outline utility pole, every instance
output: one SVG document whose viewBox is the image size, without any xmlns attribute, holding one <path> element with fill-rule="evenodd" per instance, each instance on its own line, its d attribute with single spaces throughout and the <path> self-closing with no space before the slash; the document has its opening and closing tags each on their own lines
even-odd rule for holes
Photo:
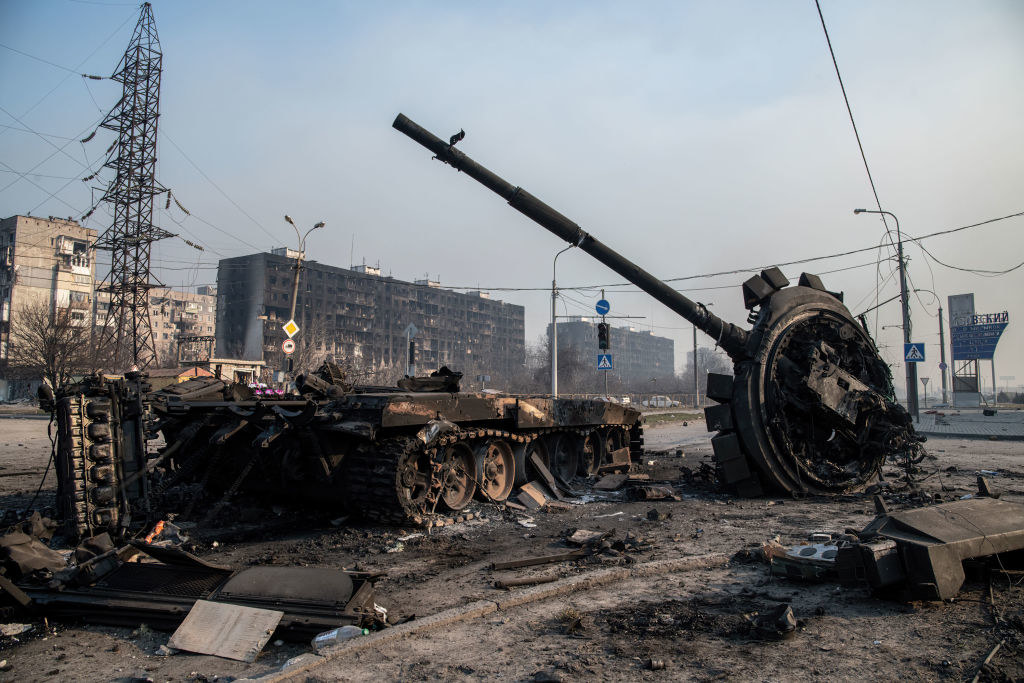
<svg viewBox="0 0 1024 683">
<path fill-rule="evenodd" d="M 699 409 L 699 384 L 698 375 L 697 336 L 697 329 L 694 325 L 693 332 L 693 354 L 694 376 L 694 390 L 695 400 L 694 407 Z"/>
<path fill-rule="evenodd" d="M 557 258 L 566 251 L 575 247 L 577 245 L 571 245 L 556 253 L 553 262 L 552 293 L 551 300 L 551 324 L 552 328 L 550 356 L 551 380 L 551 394 L 552 398 L 557 398 L 558 394 L 557 353 L 557 324 L 556 311 L 557 293 L 556 272 Z"/>
<path fill-rule="evenodd" d="M 604 371 L 604 396 L 607 397 L 608 395 L 608 371 Z M 601 294 L 601 300 L 605 300 L 605 291 L 602 287 Z M 606 318 L 604 314 L 602 314 L 602 323 L 606 323 Z M 609 337 L 610 340 L 610 334 Z"/>
<path fill-rule="evenodd" d="M 299 230 L 289 215 L 285 215 L 284 219 L 292 226 L 296 233 L 298 251 L 293 282 L 293 288 L 289 320 L 294 320 L 295 315 L 300 272 L 302 267 L 302 262 L 304 255 L 306 239 L 311 232 L 325 226 L 325 221 L 319 221 L 303 235 L 300 236 Z"/>
<path fill-rule="evenodd" d="M 900 283 L 904 344 L 910 344 L 912 339 L 906 267 L 903 250 L 902 238 L 898 219 L 893 212 L 861 209 L 854 209 L 855 214 L 866 213 L 887 215 L 892 217 L 896 223 L 897 237 L 897 249 Z M 918 421 L 919 417 L 917 378 L 917 362 L 909 362 L 904 359 L 906 373 L 905 378 L 907 389 L 907 409 L 913 419 Z"/>
<path fill-rule="evenodd" d="M 289 322 L 294 324 L 300 275 L 305 248 L 305 241 L 309 234 L 315 230 L 324 227 L 326 221 L 320 221 L 308 230 L 304 234 L 300 235 L 299 230 L 289 215 L 284 216 L 285 221 L 291 225 L 295 231 L 297 238 L 297 244 L 298 250 L 293 281 L 293 287 L 290 310 Z M 288 372 L 292 371 L 292 359 L 289 357 L 286 364 Z"/>
<path fill-rule="evenodd" d="M 947 404 L 947 371 L 944 336 L 943 310 L 940 304 L 938 309 L 939 331 L 940 363 L 942 394 L 942 403 Z"/>
</svg>

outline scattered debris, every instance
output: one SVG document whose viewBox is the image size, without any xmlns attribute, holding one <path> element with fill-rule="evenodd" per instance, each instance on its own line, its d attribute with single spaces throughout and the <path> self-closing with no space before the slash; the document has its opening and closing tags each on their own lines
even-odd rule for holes
<svg viewBox="0 0 1024 683">
<path fill-rule="evenodd" d="M 785 547 L 773 540 L 765 544 L 761 549 L 766 562 L 770 565 L 772 574 L 794 579 L 817 580 L 837 577 L 836 560 L 838 545 L 830 543 L 815 543 Z"/>
<path fill-rule="evenodd" d="M 979 496 L 982 496 L 992 498 L 1000 498 L 1000 493 L 994 493 L 989 482 L 985 476 L 979 475 L 977 478 L 977 483 L 979 491 Z"/>
<path fill-rule="evenodd" d="M 765 612 L 754 612 L 744 615 L 752 625 L 754 633 L 763 637 L 782 638 L 791 636 L 796 630 L 798 623 L 790 604 L 779 604 L 774 608 Z"/>
<path fill-rule="evenodd" d="M 635 500 L 660 500 L 669 499 L 679 501 L 681 499 L 675 492 L 671 486 L 661 485 L 649 485 L 647 486 L 636 486 L 631 488 L 629 492 L 631 497 Z"/>
<path fill-rule="evenodd" d="M 593 487 L 595 490 L 606 491 L 613 491 L 618 489 L 625 485 L 629 478 L 628 474 L 611 474 L 603 477 L 596 482 Z"/>
<path fill-rule="evenodd" d="M 611 532 L 607 531 L 603 532 L 578 529 L 565 539 L 567 542 L 577 545 L 587 545 L 601 540 L 608 536 Z"/>
<path fill-rule="evenodd" d="M 197 600 L 188 614 L 169 640 L 168 647 L 173 649 L 212 655 L 240 661 L 252 662 L 270 639 L 284 615 L 282 611 L 255 608 L 238 605 Z"/>
<path fill-rule="evenodd" d="M 910 598 L 932 600 L 952 599 L 959 591 L 965 579 L 963 560 L 1001 555 L 1003 564 L 1009 561 L 1007 553 L 1024 549 L 1024 505 L 986 497 L 979 497 L 880 515 L 859 533 L 860 543 L 840 548 L 836 561 L 841 579 L 852 582 L 867 582 L 874 590 L 903 586 Z"/>
<path fill-rule="evenodd" d="M 275 566 L 256 566 L 237 571 L 207 562 L 179 548 L 133 542 L 52 573 L 23 575 L 12 587 L 29 601 L 35 613 L 48 618 L 80 618 L 91 623 L 132 626 L 140 624 L 173 631 L 198 601 L 281 611 L 279 636 L 292 639 L 305 639 L 321 631 L 342 625 L 384 626 L 384 618 L 374 610 L 374 580 L 381 575 L 362 572 L 348 572 L 327 568 Z M 79 550 L 96 543 L 96 539 L 90 539 Z M 141 555 L 145 562 L 130 561 Z"/>
<path fill-rule="evenodd" d="M 32 536 L 22 531 L 13 531 L 0 537 L 0 565 L 4 568 L 6 577 L 14 581 L 35 576 L 44 576 L 50 573 L 59 571 L 66 566 L 65 557 L 43 544 L 38 537 Z"/>
<path fill-rule="evenodd" d="M 529 482 L 521 487 L 519 491 L 518 498 L 519 502 L 528 509 L 535 510 L 544 507 L 548 500 L 548 498 L 542 490 L 537 482 Z"/>
<path fill-rule="evenodd" d="M 971 683 L 977 683 L 983 671 L 987 665 L 989 665 L 992 660 L 1006 641 L 1003 639 L 994 645 L 987 655 L 977 667 L 977 672 L 972 679 Z"/>
<path fill-rule="evenodd" d="M 655 508 L 651 508 L 646 514 L 646 518 L 650 521 L 663 521 L 671 518 L 671 513 L 665 513 L 660 511 Z"/>
<path fill-rule="evenodd" d="M 353 625 L 347 625 L 338 628 L 323 632 L 313 638 L 311 645 L 314 651 L 318 651 L 335 644 L 357 637 L 369 634 L 369 630 Z"/>
<path fill-rule="evenodd" d="M 557 575 L 547 575 L 541 576 L 524 577 L 508 579 L 498 579 L 494 580 L 493 585 L 495 588 L 506 589 L 519 586 L 534 585 L 553 582 L 561 578 Z"/>
<path fill-rule="evenodd" d="M 22 623 L 8 623 L 6 624 L 0 624 L 0 635 L 8 637 L 17 636 L 34 630 L 34 626 L 32 624 Z"/>
<path fill-rule="evenodd" d="M 535 452 L 530 455 L 529 462 L 540 476 L 555 499 L 562 500 L 563 496 L 553 476 L 538 454 Z"/>
<path fill-rule="evenodd" d="M 502 570 L 519 568 L 579 559 L 589 555 L 588 550 L 581 549 L 557 554 L 542 556 L 504 562 L 496 562 L 491 564 L 490 568 L 493 570 Z"/>
</svg>

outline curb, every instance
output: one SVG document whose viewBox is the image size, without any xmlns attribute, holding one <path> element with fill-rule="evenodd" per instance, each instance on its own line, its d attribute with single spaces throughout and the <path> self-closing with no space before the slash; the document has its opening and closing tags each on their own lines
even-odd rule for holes
<svg viewBox="0 0 1024 683">
<path fill-rule="evenodd" d="M 1024 441 L 1024 435 L 1018 434 L 993 434 L 961 433 L 933 432 L 916 430 L 930 438 L 951 438 L 962 439 L 985 440 L 1008 441 Z"/>
<path fill-rule="evenodd" d="M 384 644 L 497 612 L 581 590 L 587 590 L 625 579 L 649 577 L 687 570 L 704 569 L 724 565 L 730 560 L 724 552 L 705 555 L 662 560 L 645 563 L 629 568 L 610 568 L 570 577 L 551 583 L 509 593 L 495 600 L 480 600 L 351 640 L 327 648 L 318 653 L 306 653 L 289 660 L 283 667 L 260 676 L 239 680 L 273 683 L 290 679 L 300 674 L 304 674 L 325 663 Z"/>
</svg>

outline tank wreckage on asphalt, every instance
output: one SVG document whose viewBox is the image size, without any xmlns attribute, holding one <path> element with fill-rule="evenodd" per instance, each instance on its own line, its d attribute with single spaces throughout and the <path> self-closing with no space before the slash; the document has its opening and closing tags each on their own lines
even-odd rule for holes
<svg viewBox="0 0 1024 683">
<path fill-rule="evenodd" d="M 576 476 L 627 468 L 643 449 L 641 413 L 632 407 L 600 400 L 458 392 L 460 374 L 443 368 L 428 377 L 405 377 L 397 387 L 352 386 L 336 365 L 324 364 L 318 371 L 296 377 L 296 394 L 274 399 L 257 398 L 247 387 L 205 377 L 151 393 L 144 374 L 130 373 L 118 379 L 95 377 L 41 402 L 57 416 L 58 503 L 65 522 L 80 536 L 122 531 L 151 521 L 172 508 L 184 518 L 212 519 L 243 489 L 298 499 L 308 504 L 342 507 L 364 517 L 390 523 L 429 524 L 464 510 L 474 497 L 499 504 L 531 477 L 535 461 L 564 484 Z M 768 268 L 742 285 L 750 330 L 728 323 L 615 252 L 554 209 L 485 168 L 455 147 L 460 135 L 446 142 L 399 114 L 394 127 L 508 201 L 511 206 L 567 242 L 588 253 L 711 336 L 733 361 L 734 375 L 710 374 L 706 395 L 718 403 L 705 409 L 719 479 L 742 496 L 774 492 L 821 495 L 855 492 L 873 482 L 887 458 L 918 462 L 925 453 L 908 413 L 895 400 L 891 374 L 866 329 L 844 306 L 842 294 L 829 291 L 817 276 L 805 272 L 794 287 L 778 268 Z"/>
</svg>

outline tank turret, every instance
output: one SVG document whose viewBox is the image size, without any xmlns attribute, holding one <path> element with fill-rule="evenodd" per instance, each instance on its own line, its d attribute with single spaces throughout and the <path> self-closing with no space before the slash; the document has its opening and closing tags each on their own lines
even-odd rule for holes
<svg viewBox="0 0 1024 683">
<path fill-rule="evenodd" d="M 842 294 L 829 291 L 817 276 L 805 272 L 794 287 L 778 268 L 768 268 L 741 285 L 745 306 L 751 311 L 748 330 L 720 318 L 599 241 L 581 227 L 522 188 L 509 183 L 455 147 L 462 135 L 446 142 L 399 113 L 392 126 L 433 152 L 436 158 L 473 178 L 505 199 L 514 208 L 570 244 L 577 246 L 706 333 L 729 355 L 734 365 L 734 375 L 709 374 L 707 396 L 719 403 L 705 409 L 708 430 L 718 432 L 712 441 L 721 479 L 743 495 L 758 495 L 768 489 L 796 494 L 837 494 L 861 490 L 877 477 L 886 457 L 921 458 L 923 438 L 915 433 L 909 414 L 895 400 L 891 374 L 864 326 L 856 321 L 844 304 Z"/>
</svg>

